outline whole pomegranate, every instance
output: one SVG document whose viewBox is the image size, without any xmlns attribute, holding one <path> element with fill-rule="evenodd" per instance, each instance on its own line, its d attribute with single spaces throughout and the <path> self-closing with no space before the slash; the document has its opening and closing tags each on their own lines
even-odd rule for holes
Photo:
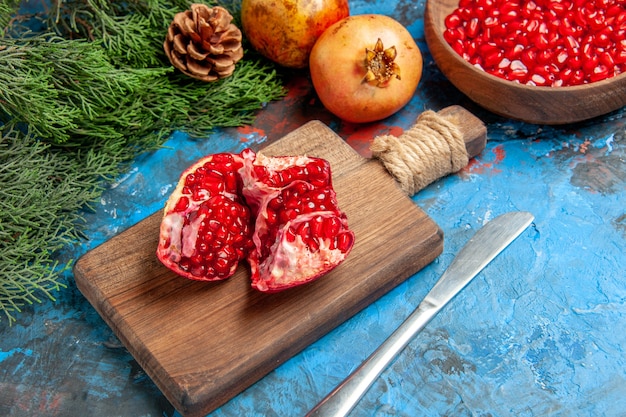
<svg viewBox="0 0 626 417">
<path fill-rule="evenodd" d="M 276 292 L 317 279 L 343 262 L 353 246 L 354 234 L 348 227 L 346 215 L 339 209 L 332 186 L 330 165 L 324 159 L 302 156 L 266 157 L 247 149 L 239 154 L 222 153 L 205 157 L 185 171 L 166 205 L 156 255 L 163 264 L 178 274 L 191 279 L 207 281 L 223 280 L 234 274 L 240 261 L 247 258 L 252 272 L 252 287 L 264 292 Z"/>
<path fill-rule="evenodd" d="M 283 66 L 291 68 L 306 68 L 310 52 L 319 36 L 331 25 L 349 15 L 349 9 L 348 0 L 243 0 L 241 6 L 241 20 L 244 33 L 251 44 L 256 50 L 269 59 Z"/>
<path fill-rule="evenodd" d="M 375 14 L 350 16 L 332 25 L 319 37 L 310 54 L 309 68 L 314 88 L 323 105 L 331 112 L 345 121 L 357 123 L 371 122 L 385 118 L 395 113 L 407 104 L 413 96 L 421 78 L 423 62 L 421 52 L 408 30 L 400 23 L 387 16 Z"/>
</svg>

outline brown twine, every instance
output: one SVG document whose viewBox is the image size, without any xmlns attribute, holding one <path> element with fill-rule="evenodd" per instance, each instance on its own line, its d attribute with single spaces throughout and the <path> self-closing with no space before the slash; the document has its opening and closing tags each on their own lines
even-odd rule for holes
<svg viewBox="0 0 626 417">
<path fill-rule="evenodd" d="M 456 125 L 433 111 L 428 110 L 421 114 L 414 125 L 398 137 L 390 135 L 377 136 L 370 147 L 373 157 L 378 158 L 399 183 L 402 189 L 407 195 L 411 196 L 431 183 L 444 176 L 458 171 L 467 165 L 469 160 L 461 132 Z"/>
</svg>

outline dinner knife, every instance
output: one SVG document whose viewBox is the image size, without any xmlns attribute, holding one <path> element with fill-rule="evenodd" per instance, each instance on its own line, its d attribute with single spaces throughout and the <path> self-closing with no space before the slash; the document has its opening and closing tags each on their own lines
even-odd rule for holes
<svg viewBox="0 0 626 417">
<path fill-rule="evenodd" d="M 530 225 L 534 218 L 531 213 L 520 211 L 503 214 L 485 224 L 463 247 L 431 290 L 402 324 L 362 364 L 308 413 L 306 417 L 344 417 L 352 410 L 376 379 L 389 364 L 447 303 L 467 285 L 475 276 Z"/>
</svg>

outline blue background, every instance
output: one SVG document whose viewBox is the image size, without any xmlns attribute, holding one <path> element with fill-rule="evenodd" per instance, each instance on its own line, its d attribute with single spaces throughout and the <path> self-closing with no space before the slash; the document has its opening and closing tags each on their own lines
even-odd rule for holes
<svg viewBox="0 0 626 417">
<path fill-rule="evenodd" d="M 378 13 L 392 16 L 409 28 L 424 53 L 424 74 L 413 100 L 399 113 L 380 123 L 364 126 L 346 125 L 325 112 L 314 99 L 306 74 L 294 73 L 289 96 L 279 103 L 268 104 L 252 127 L 217 130 L 207 138 L 195 139 L 176 133 L 161 151 L 139 156 L 127 174 L 118 179 L 104 194 L 92 212 L 84 213 L 88 222 L 87 239 L 61 255 L 61 261 L 77 257 L 161 208 L 183 169 L 204 154 L 261 147 L 311 119 L 321 119 L 364 156 L 373 135 L 407 129 L 421 111 L 460 103 L 478 116 L 488 125 L 488 143 L 484 152 L 460 172 L 437 181 L 414 196 L 412 200 L 437 222 L 445 234 L 444 251 L 434 262 L 211 414 L 211 416 L 302 416 L 368 356 L 418 304 L 464 244 L 482 224 L 507 211 L 524 210 L 534 213 L 536 221 L 447 306 L 385 371 L 355 409 L 352 416 L 617 416 L 626 414 L 626 284 L 626 195 L 625 108 L 587 122 L 561 126 L 532 125 L 500 117 L 478 108 L 446 81 L 430 57 L 423 37 L 423 1 L 350 1 L 352 14 Z M 11 328 L 3 321 L 0 330 L 0 416 L 179 416 L 74 285 L 72 274 L 55 302 L 47 301 L 25 308 Z"/>
</svg>

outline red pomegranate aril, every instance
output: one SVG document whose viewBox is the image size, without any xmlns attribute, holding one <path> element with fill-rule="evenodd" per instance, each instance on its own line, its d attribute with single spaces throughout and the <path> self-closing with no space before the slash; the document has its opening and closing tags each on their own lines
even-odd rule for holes
<svg viewBox="0 0 626 417">
<path fill-rule="evenodd" d="M 296 218 L 299 214 L 298 210 L 292 209 L 286 209 L 282 211 L 281 210 L 278 217 L 280 221 L 281 224 L 284 224 Z"/>
<path fill-rule="evenodd" d="M 600 54 L 599 55 L 599 59 L 600 63 L 606 67 L 607 67 L 607 72 L 609 68 L 614 68 L 616 64 L 615 60 L 612 54 L 607 51 L 604 52 Z"/>
<path fill-rule="evenodd" d="M 323 232 L 323 228 L 324 220 L 322 217 L 318 216 L 314 218 L 309 222 L 309 226 L 312 234 L 316 236 L 322 236 Z"/>
<path fill-rule="evenodd" d="M 465 51 L 464 43 L 460 40 L 456 40 L 455 42 L 451 44 L 451 46 L 454 51 L 465 59 L 468 60 L 471 58 Z"/>
<path fill-rule="evenodd" d="M 459 55 L 472 64 L 499 77 L 523 83 L 523 75 L 521 70 L 507 70 L 507 60 L 511 63 L 518 59 L 530 68 L 543 68 L 545 64 L 552 70 L 549 75 L 542 70 L 528 73 L 529 83 L 537 85 L 565 86 L 597 81 L 623 73 L 624 54 L 619 45 L 626 35 L 626 4 L 622 1 L 618 2 L 603 0 L 589 2 L 584 0 L 564 1 L 541 0 L 518 2 L 472 0 L 460 2 L 458 8 L 450 14 L 454 18 L 447 19 L 445 38 Z M 500 48 L 500 59 L 489 47 L 494 43 Z M 580 78 L 580 68 L 587 76 Z M 566 71 L 566 75 L 561 77 L 561 72 Z M 454 26 L 454 32 L 448 30 Z"/>
<path fill-rule="evenodd" d="M 323 229 L 322 233 L 325 238 L 331 238 L 338 234 L 341 228 L 341 224 L 339 220 L 335 217 L 330 217 L 324 220 Z"/>
<path fill-rule="evenodd" d="M 559 34 L 564 37 L 571 37 L 575 40 L 576 38 L 580 36 L 581 30 L 582 28 L 575 23 L 571 22 L 569 18 L 565 17 L 566 18 L 561 19 L 558 29 Z"/>
<path fill-rule="evenodd" d="M 532 42 L 536 48 L 540 50 L 544 50 L 550 46 L 549 40 L 545 33 L 538 33 L 537 35 L 532 38 Z"/>
<path fill-rule="evenodd" d="M 555 64 L 561 69 L 565 67 L 569 58 L 569 54 L 565 50 L 561 50 L 556 53 L 556 54 L 554 58 L 554 64 Z"/>
<path fill-rule="evenodd" d="M 225 276 L 229 274 L 230 270 L 229 260 L 225 257 L 218 257 L 214 264 L 214 268 L 218 276 Z"/>
<path fill-rule="evenodd" d="M 499 21 L 503 24 L 505 24 L 516 21 L 518 19 L 519 15 L 519 14 L 518 10 L 512 9 L 506 11 L 502 11 L 502 12 L 499 17 Z"/>
<path fill-rule="evenodd" d="M 477 17 L 473 17 L 468 23 L 465 31 L 466 35 L 468 38 L 472 38 L 476 37 L 479 31 L 479 18 Z"/>
<path fill-rule="evenodd" d="M 481 21 L 484 21 L 487 16 L 486 15 L 485 9 L 482 5 L 477 2 L 472 10 L 472 16 L 477 19 Z"/>
<path fill-rule="evenodd" d="M 565 47 L 570 50 L 574 51 L 578 49 L 580 46 L 580 44 L 574 35 L 567 35 L 565 38 Z"/>
<path fill-rule="evenodd" d="M 545 49 L 547 50 L 542 50 L 537 53 L 536 58 L 536 63 L 543 65 L 549 64 L 553 61 L 554 57 L 553 51 L 549 50 Z"/>
<path fill-rule="evenodd" d="M 452 46 L 455 42 L 460 41 L 457 36 L 456 27 L 446 29 L 443 34 L 443 36 L 446 42 Z M 463 45 L 461 42 L 461 47 L 462 49 Z"/>
<path fill-rule="evenodd" d="M 507 74 L 507 79 L 518 82 L 522 83 L 526 83 L 528 75 L 528 70 L 526 66 L 519 60 L 511 61 L 510 70 Z"/>
<path fill-rule="evenodd" d="M 511 61 L 518 59 L 521 55 L 524 49 L 524 48 L 521 44 L 517 44 L 514 46 L 504 51 L 504 56 Z"/>
<path fill-rule="evenodd" d="M 182 211 L 186 210 L 189 206 L 189 201 L 188 197 L 184 196 L 182 197 L 181 197 L 174 208 L 175 211 Z"/>
<path fill-rule="evenodd" d="M 548 84 L 548 80 L 542 75 L 538 72 L 533 72 L 530 78 L 530 80 L 533 85 L 539 86 L 543 86 Z"/>
<path fill-rule="evenodd" d="M 567 6 L 563 2 L 552 1 L 548 3 L 548 7 L 550 11 L 554 13 L 555 16 L 560 16 L 567 10 Z"/>
<path fill-rule="evenodd" d="M 570 68 L 567 68 L 562 71 L 561 71 L 559 79 L 560 78 L 563 82 L 567 83 L 572 76 L 574 72 L 575 71 Z"/>
<path fill-rule="evenodd" d="M 457 10 L 457 13 L 459 16 L 463 21 L 467 21 L 473 17 L 473 13 L 470 7 L 473 7 L 473 4 L 465 7 L 460 4 L 460 6 Z"/>
<path fill-rule="evenodd" d="M 597 13 L 597 14 L 588 20 L 588 21 L 590 27 L 593 31 L 597 31 L 602 30 L 605 26 L 606 24 L 605 19 L 603 14 L 601 14 Z"/>
<path fill-rule="evenodd" d="M 537 59 L 537 52 L 534 50 L 526 49 L 521 53 L 520 58 L 521 62 L 523 62 L 526 67 L 531 67 L 536 63 Z"/>
<path fill-rule="evenodd" d="M 538 31 L 540 25 L 540 21 L 536 19 L 529 19 L 531 20 L 527 20 L 522 24 L 524 24 L 523 29 L 528 35 L 533 34 Z"/>
<path fill-rule="evenodd" d="M 352 234 L 348 233 L 341 233 L 337 236 L 336 241 L 336 249 L 340 249 L 338 250 L 343 251 L 349 250 L 349 248 L 353 246 L 354 241 L 354 237 Z"/>
<path fill-rule="evenodd" d="M 451 14 L 446 17 L 445 22 L 445 26 L 450 29 L 453 29 L 457 27 L 461 24 L 461 18 L 456 14 Z"/>
<path fill-rule="evenodd" d="M 580 69 L 576 69 L 573 73 L 571 78 L 570 85 L 576 85 L 583 84 L 585 79 L 585 73 Z"/>
<path fill-rule="evenodd" d="M 599 64 L 599 65 L 595 67 L 589 76 L 590 81 L 593 82 L 609 78 L 610 74 L 607 66 L 603 64 Z"/>
<path fill-rule="evenodd" d="M 581 55 L 577 55 L 571 56 L 571 54 L 568 60 L 568 64 L 567 67 L 573 70 L 578 70 L 582 68 L 583 62 L 580 56 Z"/>
<path fill-rule="evenodd" d="M 502 52 L 498 50 L 499 51 L 495 51 L 490 54 L 485 56 L 484 58 L 484 62 L 483 66 L 486 68 L 490 68 L 492 69 L 498 67 L 500 63 L 502 60 L 503 56 Z"/>
<path fill-rule="evenodd" d="M 302 241 L 306 246 L 309 252 L 311 253 L 315 253 L 320 251 L 320 245 L 317 240 L 313 239 L 302 239 Z"/>
<path fill-rule="evenodd" d="M 476 67 L 480 68 L 483 70 L 485 70 L 483 66 L 484 62 L 483 58 L 479 55 L 477 54 L 469 59 L 468 62 Z"/>
<path fill-rule="evenodd" d="M 597 54 L 593 53 L 593 55 L 587 56 L 585 61 L 583 61 L 582 66 L 582 70 L 586 73 L 588 74 L 594 71 L 599 64 L 599 58 Z"/>
</svg>

